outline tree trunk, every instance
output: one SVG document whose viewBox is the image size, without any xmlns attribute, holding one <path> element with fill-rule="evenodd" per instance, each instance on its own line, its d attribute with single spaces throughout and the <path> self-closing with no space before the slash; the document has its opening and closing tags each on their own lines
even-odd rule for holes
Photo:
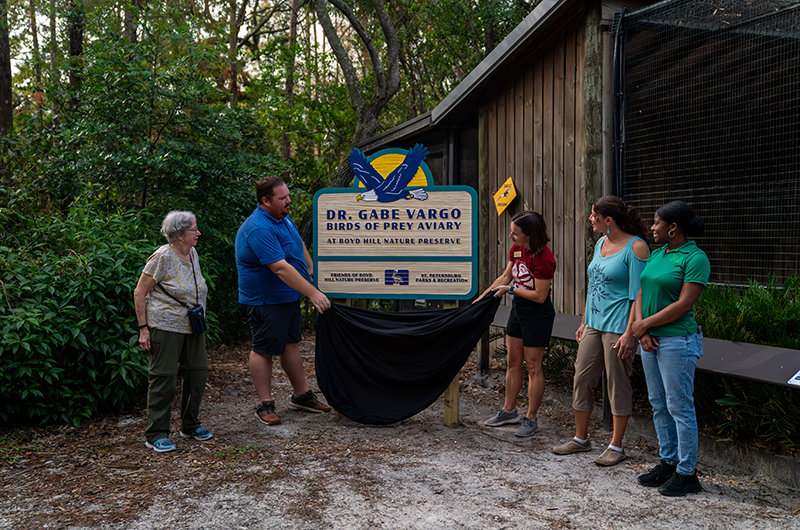
<svg viewBox="0 0 800 530">
<path fill-rule="evenodd" d="M 356 127 L 351 143 L 354 147 L 380 130 L 379 116 L 382 110 L 399 89 L 399 45 L 393 22 L 387 13 L 385 0 L 372 0 L 376 17 L 380 24 L 386 46 L 383 58 L 379 53 L 372 37 L 368 34 L 347 3 L 341 0 L 329 0 L 347 19 L 369 55 L 367 63 L 371 66 L 375 81 L 375 87 L 369 102 L 365 97 L 361 80 L 329 16 L 326 0 L 314 0 L 319 23 L 323 30 L 344 75 L 356 121 Z M 338 177 L 332 185 L 341 185 Z"/>
<path fill-rule="evenodd" d="M 285 94 L 287 101 L 288 109 L 293 109 L 293 99 L 294 77 L 296 62 L 296 54 L 295 47 L 297 39 L 297 12 L 299 8 L 299 0 L 292 0 L 290 17 L 289 46 L 289 61 L 285 85 Z M 282 133 L 282 158 L 288 161 L 291 156 L 291 144 L 288 135 L 285 130 Z M 285 173 L 284 178 L 289 177 Z"/>
<path fill-rule="evenodd" d="M 33 63 L 35 84 L 37 93 L 41 93 L 42 88 L 41 63 L 41 59 L 36 18 L 36 7 L 35 0 L 29 0 L 29 10 L 31 34 L 33 49 Z M 37 108 L 41 108 L 39 100 L 37 102 Z"/>
<path fill-rule="evenodd" d="M 126 40 L 130 43 L 134 43 L 138 42 L 138 26 L 137 19 L 141 16 L 142 0 L 131 0 L 130 2 L 125 4 L 124 13 L 124 35 Z"/>
<path fill-rule="evenodd" d="M 70 99 L 70 109 L 76 109 L 79 103 L 78 94 L 82 80 L 79 72 L 81 64 L 83 49 L 84 11 L 84 6 L 80 0 L 70 0 L 69 5 L 68 21 L 69 53 L 70 66 L 69 75 Z"/>
<path fill-rule="evenodd" d="M 238 76 L 237 53 L 238 26 L 236 0 L 229 0 L 229 7 L 229 76 L 230 106 L 235 108 L 239 95 L 237 78 Z"/>
<path fill-rule="evenodd" d="M 8 15 L 8 4 L 7 0 L 0 0 L 0 137 L 3 137 L 10 132 L 13 128 L 12 74 L 10 55 L 10 49 Z M 5 165 L 0 157 L 0 172 L 5 173 Z"/>
<path fill-rule="evenodd" d="M 51 77 L 50 84 L 53 88 L 57 88 L 60 84 L 60 76 L 56 57 L 58 53 L 56 25 L 56 7 L 55 0 L 50 0 L 49 10 L 50 26 L 50 73 Z M 53 114 L 53 126 L 59 126 L 61 121 L 60 114 L 60 108 L 57 97 L 51 97 Z"/>
<path fill-rule="evenodd" d="M 399 89 L 400 81 L 399 54 L 399 46 L 394 24 L 388 14 L 385 0 L 372 0 L 375 15 L 380 25 L 385 45 L 383 57 L 378 51 L 375 41 L 365 28 L 345 0 L 314 0 L 314 7 L 318 20 L 345 79 L 356 122 L 355 131 L 350 144 L 355 147 L 381 130 L 379 117 L 382 110 Z M 363 85 L 356 69 L 351 60 L 347 49 L 343 44 L 329 14 L 328 3 L 334 6 L 346 19 L 368 54 L 367 64 L 371 66 L 376 86 L 368 102 L 363 91 Z M 328 180 L 328 186 L 339 187 L 351 185 L 354 174 L 350 166 L 348 154 L 339 164 L 333 175 Z M 306 215 L 300 224 L 302 237 L 308 244 L 313 223 L 310 215 Z"/>
</svg>

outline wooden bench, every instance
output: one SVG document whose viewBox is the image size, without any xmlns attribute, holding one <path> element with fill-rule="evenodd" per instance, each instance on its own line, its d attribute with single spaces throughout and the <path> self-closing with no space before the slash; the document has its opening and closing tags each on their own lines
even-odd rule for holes
<svg viewBox="0 0 800 530">
<path fill-rule="evenodd" d="M 800 350 L 774 347 L 715 339 L 705 337 L 703 343 L 704 355 L 699 359 L 697 369 L 702 371 L 800 389 L 800 386 L 787 383 L 800 369 Z M 552 338 L 575 341 L 575 332 L 581 323 L 581 316 L 557 313 L 553 327 Z M 504 328 L 510 312 L 510 306 L 500 306 L 491 325 Z"/>
<path fill-rule="evenodd" d="M 788 383 L 800 370 L 800 350 L 782 348 L 708 338 L 704 338 L 703 343 L 704 354 L 698 361 L 697 369 L 701 371 L 794 388 L 800 390 L 800 386 Z M 575 332 L 581 324 L 581 316 L 557 313 L 554 323 L 552 337 L 558 339 L 575 341 Z M 605 430 L 611 430 L 612 420 L 607 395 L 605 378 L 603 378 L 603 421 Z M 492 325 L 498 327 L 505 328 L 510 311 L 510 306 L 499 306 Z"/>
</svg>

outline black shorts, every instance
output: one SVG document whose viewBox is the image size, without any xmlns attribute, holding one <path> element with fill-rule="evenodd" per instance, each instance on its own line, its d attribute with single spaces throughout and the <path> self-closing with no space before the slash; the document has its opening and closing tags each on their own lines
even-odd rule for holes
<svg viewBox="0 0 800 530">
<path fill-rule="evenodd" d="M 243 312 L 250 326 L 252 337 L 252 351 L 259 354 L 277 356 L 283 354 L 287 344 L 300 342 L 302 338 L 302 316 L 299 300 L 292 302 L 273 305 L 264 304 L 259 306 L 240 304 Z"/>
<path fill-rule="evenodd" d="M 524 347 L 549 347 L 555 315 L 554 307 L 549 295 L 543 303 L 539 303 L 517 297 L 514 298 L 506 329 L 506 335 L 516 338 L 522 338 Z"/>
</svg>

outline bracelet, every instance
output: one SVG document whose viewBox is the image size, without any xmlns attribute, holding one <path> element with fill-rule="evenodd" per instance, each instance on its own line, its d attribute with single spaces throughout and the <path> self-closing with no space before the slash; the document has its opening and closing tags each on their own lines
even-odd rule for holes
<svg viewBox="0 0 800 530">
<path fill-rule="evenodd" d="M 514 288 L 513 286 L 509 289 L 508 293 L 513 296 L 514 296 Z"/>
<path fill-rule="evenodd" d="M 142 330 L 141 329 L 148 327 L 148 324 L 141 324 L 143 325 L 139 325 L 138 328 L 138 329 Z"/>
</svg>

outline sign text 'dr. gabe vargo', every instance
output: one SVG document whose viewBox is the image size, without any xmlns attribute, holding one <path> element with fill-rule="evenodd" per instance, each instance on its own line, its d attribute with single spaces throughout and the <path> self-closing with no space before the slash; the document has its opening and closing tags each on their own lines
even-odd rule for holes
<svg viewBox="0 0 800 530">
<path fill-rule="evenodd" d="M 474 217 L 477 199 L 475 191 L 467 186 L 432 186 L 428 168 L 422 160 L 416 173 L 404 181 L 398 175 L 415 153 L 411 150 L 384 150 L 367 159 L 356 149 L 350 158 L 358 179 L 354 188 L 321 189 L 314 197 L 314 284 L 328 296 L 345 298 L 390 298 L 466 299 L 475 295 L 477 278 L 476 225 Z M 380 174 L 380 179 L 360 176 L 367 171 Z"/>
</svg>

